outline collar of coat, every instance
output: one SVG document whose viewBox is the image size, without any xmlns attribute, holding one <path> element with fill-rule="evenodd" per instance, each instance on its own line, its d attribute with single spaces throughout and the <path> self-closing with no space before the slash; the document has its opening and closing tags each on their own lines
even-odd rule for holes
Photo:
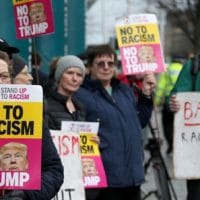
<svg viewBox="0 0 200 200">
<path fill-rule="evenodd" d="M 90 90 L 103 89 L 103 87 L 100 81 L 98 80 L 92 80 L 90 76 L 88 74 L 85 78 L 84 83 L 83 82 L 82 87 Z M 120 85 L 120 81 L 117 79 L 113 77 L 111 80 L 111 86 L 113 89 L 119 86 Z"/>
<path fill-rule="evenodd" d="M 59 102 L 65 106 L 67 101 L 69 97 L 67 96 L 65 96 L 59 93 L 55 90 L 53 90 L 51 94 L 52 98 Z M 77 110 L 81 109 L 81 107 L 80 109 L 81 105 L 77 100 L 77 98 L 76 100 L 73 96 L 72 99 L 72 100 Z"/>
</svg>

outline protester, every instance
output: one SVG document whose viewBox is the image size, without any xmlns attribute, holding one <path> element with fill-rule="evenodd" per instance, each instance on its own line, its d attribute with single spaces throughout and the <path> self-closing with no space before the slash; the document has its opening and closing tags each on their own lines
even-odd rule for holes
<svg viewBox="0 0 200 200">
<path fill-rule="evenodd" d="M 164 136 L 167 142 L 167 148 L 166 153 L 169 154 L 172 152 L 173 142 L 173 126 L 174 116 L 173 112 L 171 112 L 168 105 L 170 93 L 174 86 L 181 70 L 183 66 L 182 62 L 179 57 L 174 57 L 171 63 L 167 66 L 166 71 L 167 72 L 162 73 L 159 78 L 155 92 L 154 102 L 157 107 L 161 107 L 162 111 L 162 117 L 161 115 L 163 130 Z"/>
<path fill-rule="evenodd" d="M 84 79 L 85 75 L 85 68 L 84 64 L 81 59 L 73 55 L 68 55 L 66 56 L 60 57 L 56 64 L 55 74 L 56 88 L 51 91 L 47 99 L 47 118 L 48 124 L 50 129 L 59 130 L 61 129 L 61 121 L 85 121 L 85 111 L 83 105 L 78 100 L 74 98 L 74 93 L 78 90 Z M 86 188 L 86 199 L 89 200 L 91 195 L 93 195 L 91 190 Z M 90 139 L 99 144 L 99 138 L 95 136 Z"/>
<path fill-rule="evenodd" d="M 156 79 L 152 73 L 146 74 L 143 81 L 143 87 L 138 99 L 138 105 L 136 102 L 134 94 L 131 88 L 113 77 L 115 73 L 116 56 L 114 50 L 108 45 L 95 45 L 88 55 L 88 66 L 90 70 L 90 75 L 86 77 L 83 85 L 77 93 L 76 97 L 84 104 L 86 111 L 86 120 L 100 123 L 99 133 L 98 134 L 100 138 L 100 150 L 108 182 L 108 188 L 104 188 L 97 190 L 100 194 L 94 200 L 113 200 L 120 200 L 129 199 L 140 200 L 140 186 L 144 180 L 143 157 L 142 132 L 142 128 L 146 125 L 150 118 L 153 106 L 151 95 L 156 83 Z"/>
<path fill-rule="evenodd" d="M 27 149 L 27 146 L 24 144 L 16 142 L 9 142 L 0 147 L 0 169 L 6 171 L 23 171 L 28 169 Z"/>
<path fill-rule="evenodd" d="M 15 200 L 15 199 L 22 200 L 37 200 L 39 199 L 48 200 L 54 197 L 59 190 L 63 182 L 63 167 L 54 144 L 50 135 L 48 127 L 47 127 L 44 122 L 43 126 L 42 149 L 42 169 L 41 186 L 41 190 L 25 190 L 21 191 L 17 190 L 5 190 L 1 191 L 2 195 L 0 199 L 4 199 Z M 1 80 L 0 84 L 5 84 L 11 83 L 11 80 L 10 75 L 6 79 L 2 78 L 3 74 L 7 73 L 9 75 L 9 67 L 8 63 L 0 58 L 0 80 Z M 22 71 L 18 70 L 19 74 Z M 21 68 L 23 69 L 24 63 Z M 14 76 L 17 77 L 18 73 Z M 16 71 L 17 70 L 15 68 L 14 71 Z M 20 84 L 20 82 L 17 83 Z M 21 83 L 24 84 L 24 82 Z"/>
<path fill-rule="evenodd" d="M 13 83 L 16 84 L 22 84 L 31 85 L 32 83 L 33 78 L 32 77 L 28 70 L 28 67 L 25 61 L 22 57 L 18 56 L 14 56 L 13 61 L 13 71 L 12 75 Z"/>
<path fill-rule="evenodd" d="M 50 129 L 59 130 L 61 129 L 61 123 L 63 120 L 68 121 L 84 121 L 85 117 L 85 114 L 83 110 L 82 105 L 78 101 L 73 98 L 73 94 L 78 90 L 83 81 L 85 74 L 85 67 L 82 61 L 77 57 L 73 55 L 62 56 L 58 61 L 55 73 L 56 89 L 53 89 L 47 99 L 47 107 L 48 105 L 47 118 L 48 124 Z"/>
<path fill-rule="evenodd" d="M 199 56 L 197 59 L 196 57 L 194 58 L 190 58 L 184 65 L 181 71 L 177 81 L 172 91 L 171 90 L 171 95 L 169 103 L 170 109 L 171 111 L 176 112 L 181 109 L 180 104 L 176 97 L 176 93 L 181 92 L 194 91 L 199 92 L 200 90 L 200 75 Z M 200 179 L 193 179 L 195 180 L 190 179 L 192 180 L 187 180 L 187 200 L 199 200 L 200 194 Z M 189 169 L 184 169 L 187 170 L 191 170 Z M 193 60 L 196 58 L 197 60 Z M 194 64 L 197 63 L 197 65 Z"/>
<path fill-rule="evenodd" d="M 0 84 L 10 84 L 11 78 L 10 76 L 11 72 L 11 66 L 9 65 L 10 63 L 10 61 L 7 53 L 2 51 L 0 51 Z"/>
</svg>

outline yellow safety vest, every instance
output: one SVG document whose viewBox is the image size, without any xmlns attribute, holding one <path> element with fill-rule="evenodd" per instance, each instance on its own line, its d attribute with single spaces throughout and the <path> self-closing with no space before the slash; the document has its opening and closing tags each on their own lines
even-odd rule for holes
<svg viewBox="0 0 200 200">
<path fill-rule="evenodd" d="M 157 85 L 155 92 L 154 103 L 158 106 L 162 105 L 169 96 L 171 91 L 173 88 L 176 82 L 180 72 L 183 66 L 183 64 L 176 62 L 172 62 L 172 63 L 168 65 L 166 72 L 160 74 Z"/>
</svg>

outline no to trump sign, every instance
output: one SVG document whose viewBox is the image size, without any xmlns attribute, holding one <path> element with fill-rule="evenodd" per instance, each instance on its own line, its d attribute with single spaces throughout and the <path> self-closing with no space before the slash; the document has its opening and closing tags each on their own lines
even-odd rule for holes
<svg viewBox="0 0 200 200">
<path fill-rule="evenodd" d="M 47 34 L 54 32 L 54 28 L 52 10 L 51 0 L 13 0 L 14 11 L 15 17 L 16 29 L 17 37 L 18 39 L 36 36 L 40 35 Z"/>
</svg>

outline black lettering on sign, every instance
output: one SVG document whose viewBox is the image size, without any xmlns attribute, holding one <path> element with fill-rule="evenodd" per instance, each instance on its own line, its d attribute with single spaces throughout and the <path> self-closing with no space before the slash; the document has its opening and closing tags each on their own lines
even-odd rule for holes
<svg viewBox="0 0 200 200">
<path fill-rule="evenodd" d="M 181 142 L 189 143 L 189 142 L 191 143 L 195 143 L 200 142 L 200 133 L 196 133 L 194 132 L 188 133 L 182 132 L 181 135 Z"/>
<path fill-rule="evenodd" d="M 0 120 L 0 135 L 33 135 L 34 133 L 34 121 L 12 121 L 4 120 Z"/>
<path fill-rule="evenodd" d="M 73 194 L 75 191 L 75 189 L 73 188 L 64 188 L 66 189 L 61 189 L 53 199 L 54 200 L 76 200 L 74 199 L 73 198 Z"/>
<path fill-rule="evenodd" d="M 95 153 L 94 150 L 93 146 L 91 145 L 81 145 L 81 153 L 87 154 L 91 154 Z"/>
</svg>

